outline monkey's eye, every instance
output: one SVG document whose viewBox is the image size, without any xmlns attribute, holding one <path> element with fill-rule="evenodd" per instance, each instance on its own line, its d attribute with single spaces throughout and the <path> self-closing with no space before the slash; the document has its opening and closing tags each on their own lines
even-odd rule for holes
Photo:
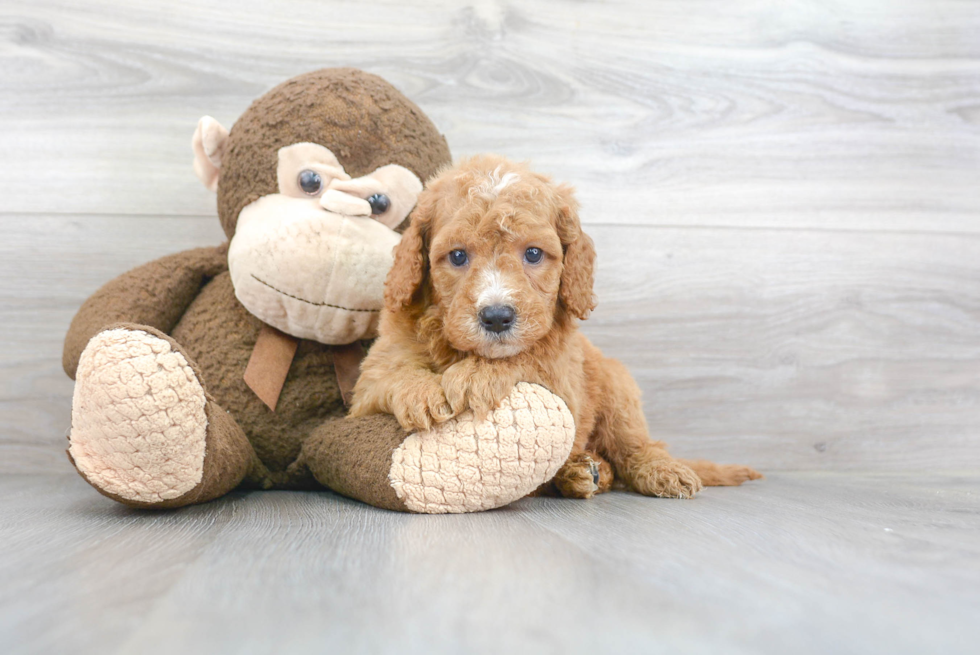
<svg viewBox="0 0 980 655">
<path fill-rule="evenodd" d="M 531 264 L 535 264 L 540 262 L 543 256 L 543 252 L 540 248 L 534 247 L 529 247 L 525 252 L 525 261 Z"/>
<path fill-rule="evenodd" d="M 322 190 L 322 178 L 318 173 L 312 170 L 304 170 L 299 174 L 298 181 L 299 185 L 303 192 L 309 195 L 316 195 Z"/>
<path fill-rule="evenodd" d="M 386 195 L 378 193 L 371 196 L 366 200 L 370 204 L 373 215 L 377 215 L 382 214 L 388 210 L 390 206 L 390 199 Z"/>
<path fill-rule="evenodd" d="M 456 267 L 460 267 L 466 264 L 468 260 L 467 254 L 465 250 L 457 249 L 450 252 L 449 259 L 451 264 Z"/>
</svg>

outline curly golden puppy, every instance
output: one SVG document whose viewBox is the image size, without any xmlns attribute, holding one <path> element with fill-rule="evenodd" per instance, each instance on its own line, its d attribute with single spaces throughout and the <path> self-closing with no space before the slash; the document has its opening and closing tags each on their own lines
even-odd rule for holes
<svg viewBox="0 0 980 655">
<path fill-rule="evenodd" d="M 703 485 L 737 485 L 762 476 L 748 467 L 676 460 L 667 453 L 663 444 L 650 440 L 637 385 L 623 365 L 602 355 L 577 329 L 577 319 L 585 319 L 596 303 L 593 294 L 594 245 L 582 231 L 572 189 L 499 156 L 478 156 L 440 173 L 421 194 L 388 276 L 379 337 L 363 363 L 350 414 L 357 416 L 381 412 L 392 413 L 406 430 L 426 429 L 471 407 L 480 417 L 498 405 L 518 381 L 538 383 L 563 398 L 575 419 L 576 437 L 571 456 L 552 482 L 562 496 L 584 498 L 609 489 L 616 477 L 634 490 L 646 495 L 691 498 Z"/>
</svg>

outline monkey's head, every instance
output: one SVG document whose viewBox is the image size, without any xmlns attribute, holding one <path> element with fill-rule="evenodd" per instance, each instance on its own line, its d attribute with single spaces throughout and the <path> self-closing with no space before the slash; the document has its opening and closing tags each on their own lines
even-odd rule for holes
<svg viewBox="0 0 980 655">
<path fill-rule="evenodd" d="M 194 135 L 195 171 L 207 187 L 217 191 L 219 220 L 230 241 L 228 261 L 236 296 L 253 315 L 288 334 L 329 344 L 344 344 L 374 335 L 383 301 L 383 284 L 400 234 L 396 231 L 413 208 L 424 181 L 451 159 L 445 140 L 421 110 L 383 79 L 356 69 L 342 68 L 316 71 L 288 80 L 254 102 L 229 131 L 208 116 L 201 119 Z"/>
</svg>

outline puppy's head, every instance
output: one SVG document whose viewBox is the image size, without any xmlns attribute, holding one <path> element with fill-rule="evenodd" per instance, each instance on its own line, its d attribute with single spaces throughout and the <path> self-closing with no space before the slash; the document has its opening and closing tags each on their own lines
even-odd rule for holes
<svg viewBox="0 0 980 655">
<path fill-rule="evenodd" d="M 431 180 L 419 198 L 409 226 L 395 252 L 395 261 L 386 281 L 386 309 L 391 312 L 413 311 L 424 325 L 435 325 L 454 350 L 495 358 L 515 356 L 549 333 L 557 324 L 566 325 L 571 317 L 586 318 L 595 304 L 592 288 L 595 252 L 590 238 L 582 232 L 571 187 L 554 184 L 549 178 L 498 156 L 477 156 L 446 170 Z"/>
</svg>

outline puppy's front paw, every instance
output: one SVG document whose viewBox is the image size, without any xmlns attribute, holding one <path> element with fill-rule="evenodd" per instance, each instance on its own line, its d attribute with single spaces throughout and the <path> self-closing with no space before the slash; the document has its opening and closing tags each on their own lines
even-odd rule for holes
<svg viewBox="0 0 980 655">
<path fill-rule="evenodd" d="M 443 374 L 442 385 L 446 397 L 455 415 L 461 413 L 467 409 L 472 409 L 479 420 L 483 420 L 493 409 L 497 408 L 512 391 L 518 380 L 514 372 L 505 365 L 495 365 L 482 362 L 474 358 L 467 358 L 449 367 Z"/>
<path fill-rule="evenodd" d="M 435 382 L 427 382 L 414 385 L 396 396 L 391 403 L 392 412 L 404 430 L 411 432 L 417 430 L 430 430 L 434 424 L 443 422 L 451 418 L 455 415 L 441 386 Z"/>
<path fill-rule="evenodd" d="M 442 386 L 446 398 L 453 412 L 458 415 L 469 408 L 470 382 L 475 373 L 475 366 L 472 359 L 465 359 L 451 366 L 442 375 Z"/>
</svg>

